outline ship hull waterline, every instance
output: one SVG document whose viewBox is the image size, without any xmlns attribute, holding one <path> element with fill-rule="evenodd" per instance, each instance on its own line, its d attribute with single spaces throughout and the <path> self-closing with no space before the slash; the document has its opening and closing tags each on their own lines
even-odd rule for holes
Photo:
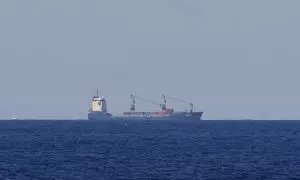
<svg viewBox="0 0 300 180">
<path fill-rule="evenodd" d="M 164 116 L 140 115 L 112 115 L 108 113 L 98 112 L 89 112 L 88 115 L 88 120 L 202 120 L 202 118 L 203 112 L 181 113 L 178 113 Z"/>
<path fill-rule="evenodd" d="M 88 115 L 88 120 L 110 120 L 112 119 L 112 115 L 110 113 L 96 112 L 89 112 Z"/>
</svg>

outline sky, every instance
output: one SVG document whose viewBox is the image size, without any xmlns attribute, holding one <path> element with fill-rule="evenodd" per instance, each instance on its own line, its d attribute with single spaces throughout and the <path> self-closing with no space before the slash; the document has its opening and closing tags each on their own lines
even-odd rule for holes
<svg viewBox="0 0 300 180">
<path fill-rule="evenodd" d="M 138 96 L 161 103 L 161 93 L 195 103 L 195 111 L 204 111 L 203 119 L 300 119 L 300 86 L 299 81 L 300 53 L 299 49 L 300 37 L 299 7 L 300 1 L 264 0 L 241 1 L 237 0 L 181 0 L 153 0 L 149 1 L 133 0 L 88 0 L 53 0 L 49 1 L 27 0 L 2 0 L 0 4 L 0 113 L 0 119 L 6 119 L 15 116 L 22 118 L 54 118 L 63 119 L 82 118 L 86 120 L 92 97 L 99 87 L 99 94 L 106 97 L 109 112 L 114 114 L 129 110 L 131 100 L 129 94 L 131 92 Z M 160 110 L 157 106 L 137 100 L 136 110 Z M 184 111 L 188 104 L 167 100 L 167 106 Z"/>
</svg>

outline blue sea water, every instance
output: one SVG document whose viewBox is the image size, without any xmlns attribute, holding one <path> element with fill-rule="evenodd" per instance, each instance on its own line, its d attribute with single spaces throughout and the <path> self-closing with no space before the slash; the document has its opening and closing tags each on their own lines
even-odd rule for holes
<svg viewBox="0 0 300 180">
<path fill-rule="evenodd" d="M 0 121 L 0 179 L 34 180 L 71 179 L 99 180 L 104 179 L 189 179 L 271 179 L 300 179 L 300 121 L 184 121 L 90 121 L 84 120 L 80 121 L 54 120 L 45 121 L 39 120 L 11 120 L 7 121 Z"/>
</svg>

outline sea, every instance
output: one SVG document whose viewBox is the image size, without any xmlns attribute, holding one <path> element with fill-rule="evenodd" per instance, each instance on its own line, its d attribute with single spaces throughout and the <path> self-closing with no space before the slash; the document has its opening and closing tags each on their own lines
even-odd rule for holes
<svg viewBox="0 0 300 180">
<path fill-rule="evenodd" d="M 142 120 L 130 121 L 120 120 L 106 121 L 70 120 L 1 120 L 0 125 L 0 179 L 7 180 L 97 180 L 124 179 L 128 180 L 157 179 L 176 179 L 197 180 L 264 179 L 276 180 L 293 179 L 300 179 L 300 121 L 292 120 L 213 120 L 191 121 L 146 121 Z"/>
</svg>

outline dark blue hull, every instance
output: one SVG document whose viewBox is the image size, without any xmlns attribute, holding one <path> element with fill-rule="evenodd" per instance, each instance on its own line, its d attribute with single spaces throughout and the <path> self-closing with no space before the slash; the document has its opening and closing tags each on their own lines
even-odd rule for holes
<svg viewBox="0 0 300 180">
<path fill-rule="evenodd" d="M 88 115 L 88 120 L 110 120 L 112 119 L 112 115 L 110 113 L 96 112 L 89 112 Z"/>
<path fill-rule="evenodd" d="M 201 120 L 203 112 L 196 112 L 190 113 L 180 112 L 176 113 L 176 112 L 168 116 L 137 116 L 133 115 L 125 116 L 124 115 L 118 116 L 113 116 L 113 119 L 118 120 L 118 119 L 131 120 Z"/>
<path fill-rule="evenodd" d="M 129 115 L 130 116 L 122 115 L 118 115 L 114 116 L 108 113 L 96 112 L 89 112 L 88 117 L 89 120 L 201 120 L 203 112 L 194 112 L 190 113 L 182 112 L 174 112 L 173 114 L 166 116 L 147 116 Z"/>
</svg>

